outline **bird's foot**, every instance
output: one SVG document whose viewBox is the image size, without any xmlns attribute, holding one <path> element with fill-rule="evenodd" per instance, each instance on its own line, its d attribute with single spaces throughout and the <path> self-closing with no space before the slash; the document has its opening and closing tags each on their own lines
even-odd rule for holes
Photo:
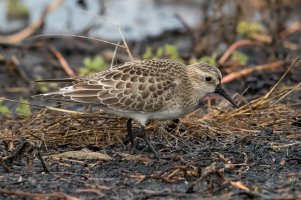
<svg viewBox="0 0 301 200">
<path fill-rule="evenodd" d="M 155 158 L 158 159 L 160 159 L 160 157 L 157 152 L 151 144 L 147 137 L 142 138 L 144 139 L 144 140 L 147 144 L 149 148 L 152 152 L 153 153 Z"/>
<path fill-rule="evenodd" d="M 154 154 L 155 158 L 159 159 L 159 156 L 157 152 L 151 144 L 150 142 L 143 131 L 140 130 L 142 129 L 132 129 L 132 131 L 126 135 L 125 139 L 124 139 L 123 143 L 126 147 L 130 142 L 131 144 L 131 154 L 133 154 L 137 152 L 137 140 L 134 140 L 138 137 L 144 140 L 148 146 L 148 147 L 152 152 Z"/>
<path fill-rule="evenodd" d="M 135 142 L 135 138 L 139 137 L 140 131 L 140 129 L 132 129 L 131 132 L 128 133 L 125 138 L 123 142 L 123 143 L 126 147 L 130 142 L 131 144 L 131 148 L 135 147 L 136 146 Z"/>
<path fill-rule="evenodd" d="M 142 138 L 147 144 L 149 148 L 152 152 L 153 153 L 155 158 L 160 159 L 160 157 L 157 152 L 151 144 L 151 143 L 147 137 L 145 133 L 144 129 L 140 129 L 138 137 Z"/>
</svg>

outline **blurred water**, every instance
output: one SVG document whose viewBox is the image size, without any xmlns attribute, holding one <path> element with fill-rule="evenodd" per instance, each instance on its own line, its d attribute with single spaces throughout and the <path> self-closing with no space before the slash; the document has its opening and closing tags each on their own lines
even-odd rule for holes
<svg viewBox="0 0 301 200">
<path fill-rule="evenodd" d="M 182 1 L 170 0 L 104 0 L 105 8 L 105 14 L 101 16 L 99 11 L 101 10 L 101 1 L 91 0 L 86 0 L 88 13 L 82 9 L 75 0 L 66 0 L 62 6 L 47 16 L 43 33 L 62 34 L 60 33 L 74 34 L 78 34 L 86 28 L 91 26 L 97 24 L 97 28 L 91 31 L 91 35 L 108 40 L 119 40 L 120 36 L 117 27 L 113 24 L 117 22 L 120 26 L 127 40 L 140 40 L 147 36 L 153 36 L 158 35 L 167 30 L 183 27 L 174 14 L 180 15 L 188 25 L 193 26 L 199 23 L 201 19 L 201 15 L 200 11 L 201 1 L 193 0 Z M 23 0 L 24 4 L 30 9 L 30 16 L 29 23 L 33 22 L 41 15 L 42 11 L 52 0 Z M 22 25 L 20 22 L 11 22 L 6 19 L 5 0 L 0 0 L 0 28 L 1 32 L 8 32 L 16 29 Z"/>
</svg>

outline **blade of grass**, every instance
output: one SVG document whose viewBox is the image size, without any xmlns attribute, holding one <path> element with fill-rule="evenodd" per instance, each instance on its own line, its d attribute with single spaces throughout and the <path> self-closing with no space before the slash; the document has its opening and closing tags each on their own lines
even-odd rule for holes
<svg viewBox="0 0 301 200">
<path fill-rule="evenodd" d="M 36 39 L 34 38 L 48 37 L 52 37 L 56 36 L 55 37 L 59 36 L 64 37 L 70 37 L 86 39 L 92 40 L 108 44 L 115 46 L 121 47 L 122 48 L 126 48 L 126 46 L 118 44 L 104 40 L 91 37 L 78 35 L 70 34 L 40 34 L 42 35 L 37 35 L 29 38 L 26 40 Z"/>
</svg>

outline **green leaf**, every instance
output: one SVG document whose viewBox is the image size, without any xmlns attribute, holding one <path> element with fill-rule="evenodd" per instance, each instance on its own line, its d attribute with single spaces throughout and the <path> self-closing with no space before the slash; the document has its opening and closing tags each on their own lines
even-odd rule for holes
<svg viewBox="0 0 301 200">
<path fill-rule="evenodd" d="M 98 70 L 102 71 L 106 65 L 106 64 L 102 56 L 96 56 L 92 61 L 92 65 L 94 70 Z"/>
<path fill-rule="evenodd" d="M 92 67 L 92 62 L 91 58 L 87 57 L 85 59 L 84 57 L 83 64 L 85 68 L 90 68 L 91 65 Z"/>
<path fill-rule="evenodd" d="M 47 83 L 43 82 L 37 82 L 37 84 L 39 91 L 41 91 L 42 93 L 46 93 L 50 90 L 49 89 L 47 85 Z"/>
<path fill-rule="evenodd" d="M 163 57 L 164 55 L 164 49 L 165 48 L 161 47 L 157 49 L 155 58 L 157 58 L 158 59 Z"/>
<path fill-rule="evenodd" d="M 29 17 L 29 9 L 24 5 L 22 1 L 18 0 L 6 0 L 6 10 L 8 18 L 13 19 L 21 19 L 25 18 L 25 19 Z"/>
<path fill-rule="evenodd" d="M 214 66 L 217 66 L 217 55 L 215 54 L 210 55 L 212 56 L 204 56 L 199 59 L 199 62 L 203 62 L 208 63 Z"/>
<path fill-rule="evenodd" d="M 107 64 L 102 56 L 98 55 L 93 58 L 87 57 L 83 59 L 83 68 L 80 69 L 80 75 L 83 76 L 87 75 L 91 73 L 100 72 L 105 70 L 107 65 Z"/>
<path fill-rule="evenodd" d="M 242 52 L 238 51 L 235 51 L 232 53 L 231 60 L 237 61 L 236 62 L 241 65 L 246 65 L 249 59 L 248 55 L 247 55 Z"/>
<path fill-rule="evenodd" d="M 12 116 L 12 114 L 7 106 L 1 104 L 3 103 L 0 101 L 0 113 L 4 115 L 6 117 L 11 118 Z"/>
<path fill-rule="evenodd" d="M 237 26 L 236 28 L 236 32 L 241 35 L 248 35 L 253 33 L 257 33 L 263 31 L 263 26 L 261 24 L 253 22 L 241 21 L 240 21 Z"/>
<path fill-rule="evenodd" d="M 142 57 L 144 59 L 150 59 L 154 58 L 158 59 L 162 58 L 166 58 L 183 62 L 183 61 L 179 54 L 177 47 L 174 45 L 169 44 L 165 44 L 163 47 L 159 47 L 153 55 L 153 53 L 152 49 L 149 47 L 147 47 L 146 51 Z"/>
<path fill-rule="evenodd" d="M 29 102 L 21 97 L 19 100 L 19 103 L 17 108 L 16 109 L 17 114 L 23 116 L 28 116 L 32 114 L 31 109 L 29 104 L 28 106 Z"/>
<path fill-rule="evenodd" d="M 149 59 L 153 57 L 152 49 L 149 47 L 148 46 L 145 52 L 142 57 L 144 60 Z"/>
<path fill-rule="evenodd" d="M 181 60 L 179 56 L 179 53 L 177 47 L 174 45 L 167 44 L 164 46 L 165 52 L 165 54 L 171 58 L 171 59 L 175 60 L 179 60 L 179 59 Z"/>
<path fill-rule="evenodd" d="M 80 76 L 84 76 L 89 74 L 90 72 L 90 70 L 86 68 L 81 68 L 80 71 Z"/>
</svg>

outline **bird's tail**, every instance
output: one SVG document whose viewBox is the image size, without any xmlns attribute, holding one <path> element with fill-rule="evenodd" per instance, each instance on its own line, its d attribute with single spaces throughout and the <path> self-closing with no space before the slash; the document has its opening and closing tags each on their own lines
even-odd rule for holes
<svg viewBox="0 0 301 200">
<path fill-rule="evenodd" d="M 64 93 L 69 91 L 72 86 L 68 87 L 66 87 L 59 89 L 59 90 L 47 93 L 35 95 L 32 96 L 32 98 L 37 99 L 44 99 L 58 101 L 66 101 L 70 100 L 70 97 L 64 97 L 63 95 Z M 68 83 L 73 82 L 76 80 L 72 78 L 65 78 L 61 79 L 50 79 L 36 80 L 32 82 L 45 82 L 52 83 L 50 82 L 63 83 Z"/>
</svg>

